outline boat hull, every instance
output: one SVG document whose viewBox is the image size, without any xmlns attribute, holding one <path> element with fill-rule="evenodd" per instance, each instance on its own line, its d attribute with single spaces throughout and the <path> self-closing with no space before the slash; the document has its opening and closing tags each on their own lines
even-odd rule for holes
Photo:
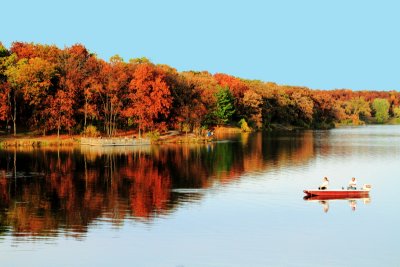
<svg viewBox="0 0 400 267">
<path fill-rule="evenodd" d="M 304 190 L 304 193 L 309 197 L 314 197 L 318 196 L 321 199 L 330 199 L 349 198 L 359 198 L 368 197 L 369 195 L 369 191 L 365 190 Z"/>
<path fill-rule="evenodd" d="M 369 202 L 370 200 L 370 199 L 369 195 L 365 196 L 350 197 L 346 197 L 334 196 L 333 197 L 327 196 L 317 196 L 305 195 L 303 199 L 307 201 L 318 201 L 337 200 L 362 200 L 365 202 Z"/>
</svg>

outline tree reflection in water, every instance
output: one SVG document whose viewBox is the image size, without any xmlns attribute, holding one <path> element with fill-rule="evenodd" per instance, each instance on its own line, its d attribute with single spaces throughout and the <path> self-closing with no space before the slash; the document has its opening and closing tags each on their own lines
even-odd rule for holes
<svg viewBox="0 0 400 267">
<path fill-rule="evenodd" d="M 90 225 L 99 220 L 107 220 L 117 227 L 121 226 L 125 220 L 130 219 L 149 222 L 155 217 L 171 214 L 177 207 L 188 202 L 201 200 L 207 189 L 238 179 L 246 172 L 267 172 L 272 169 L 284 167 L 290 165 L 302 164 L 314 156 L 313 132 L 309 131 L 276 136 L 257 133 L 236 136 L 233 141 L 207 144 L 150 146 L 138 147 L 115 147 L 103 148 L 95 147 L 26 149 L 18 149 L 0 150 L 0 236 L 7 232 L 17 238 L 50 237 L 63 233 L 78 238 L 84 237 Z"/>
</svg>

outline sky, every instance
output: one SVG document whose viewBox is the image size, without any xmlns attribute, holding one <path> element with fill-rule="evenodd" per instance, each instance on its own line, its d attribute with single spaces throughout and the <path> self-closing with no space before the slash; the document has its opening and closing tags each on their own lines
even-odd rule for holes
<svg viewBox="0 0 400 267">
<path fill-rule="evenodd" d="M 242 78 L 259 80 L 286 85 L 305 86 L 314 89 L 400 90 L 400 68 L 399 1 L 339 0 L 332 1 L 310 0 L 299 1 L 293 0 L 270 1 L 254 0 L 239 1 L 211 0 L 192 1 L 186 0 L 113 1 L 69 0 L 27 0 L 9 1 L 1 3 L 0 28 L 0 40 L 8 49 L 14 41 L 32 42 L 57 46 L 61 48 L 78 43 L 85 45 L 89 51 L 106 60 L 117 53 L 126 61 L 132 58 L 146 57 L 156 64 L 166 64 L 180 71 L 208 71 L 212 73 L 225 73 Z"/>
</svg>

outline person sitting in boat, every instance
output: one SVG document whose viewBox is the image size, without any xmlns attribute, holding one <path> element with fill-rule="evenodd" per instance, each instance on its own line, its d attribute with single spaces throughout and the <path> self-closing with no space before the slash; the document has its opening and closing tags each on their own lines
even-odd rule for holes
<svg viewBox="0 0 400 267">
<path fill-rule="evenodd" d="M 354 177 L 353 176 L 349 182 L 347 189 L 350 190 L 356 190 L 357 186 L 356 178 Z"/>
<path fill-rule="evenodd" d="M 328 188 L 329 182 L 328 178 L 326 177 L 323 178 L 323 183 L 321 185 L 318 189 L 321 190 L 326 190 Z"/>
</svg>

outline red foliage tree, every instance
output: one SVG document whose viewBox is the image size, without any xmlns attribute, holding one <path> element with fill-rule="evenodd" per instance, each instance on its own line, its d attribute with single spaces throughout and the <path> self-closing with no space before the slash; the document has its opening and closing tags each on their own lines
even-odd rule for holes
<svg viewBox="0 0 400 267">
<path fill-rule="evenodd" d="M 95 89 L 100 103 L 98 108 L 99 110 L 99 115 L 101 115 L 104 122 L 104 130 L 110 137 L 115 133 L 117 120 L 119 119 L 122 108 L 122 102 L 125 96 L 129 81 L 129 77 L 127 73 L 127 65 L 118 55 L 111 58 L 110 63 L 100 62 L 101 65 L 99 77 L 99 84 L 94 83 L 91 89 Z"/>
<path fill-rule="evenodd" d="M 170 110 L 172 100 L 170 90 L 165 80 L 166 76 L 164 71 L 159 67 L 155 66 L 152 64 L 145 63 L 143 64 L 139 64 L 133 74 L 133 78 L 129 85 L 129 92 L 127 96 L 129 101 L 124 111 L 124 115 L 129 118 L 134 118 L 137 123 L 138 123 L 139 133 L 140 134 L 142 130 L 156 126 L 157 120 L 162 116 L 167 116 Z"/>
<path fill-rule="evenodd" d="M 8 84 L 8 83 L 0 81 L 0 121 L 4 121 L 8 120 L 10 112 L 10 104 L 9 106 L 10 98 L 9 100 L 10 92 L 11 92 L 10 87 Z"/>
<path fill-rule="evenodd" d="M 73 113 L 74 111 L 72 107 L 74 102 L 73 97 L 70 93 L 62 90 L 58 90 L 55 96 L 49 96 L 47 99 L 47 108 L 44 112 L 49 116 L 46 122 L 46 129 L 50 130 L 57 129 L 57 137 L 59 137 L 61 128 L 65 128 L 66 130 L 70 131 L 71 127 L 75 124 L 75 120 L 73 118 Z"/>
<path fill-rule="evenodd" d="M 218 83 L 222 87 L 228 87 L 231 91 L 233 95 L 235 98 L 239 98 L 243 97 L 244 93 L 245 92 L 249 89 L 245 82 L 244 82 L 240 79 L 226 74 L 218 73 L 214 75 L 214 77 Z"/>
</svg>

